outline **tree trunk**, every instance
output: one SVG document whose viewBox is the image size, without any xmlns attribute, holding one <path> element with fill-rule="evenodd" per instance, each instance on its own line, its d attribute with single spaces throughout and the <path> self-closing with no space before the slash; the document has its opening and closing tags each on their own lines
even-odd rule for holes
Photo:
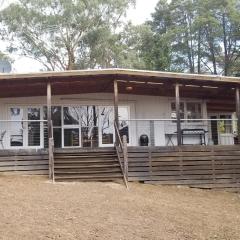
<svg viewBox="0 0 240 240">
<path fill-rule="evenodd" d="M 228 51 L 227 47 L 228 49 L 227 42 L 226 26 L 226 17 L 225 12 L 222 17 L 222 21 L 223 33 L 223 37 L 224 53 L 224 75 L 226 76 L 228 75 L 229 61 Z"/>
<path fill-rule="evenodd" d="M 199 29 L 198 32 L 198 47 L 197 54 L 198 58 L 197 63 L 198 67 L 197 65 L 198 69 L 198 74 L 202 73 L 201 72 L 201 29 Z"/>
</svg>

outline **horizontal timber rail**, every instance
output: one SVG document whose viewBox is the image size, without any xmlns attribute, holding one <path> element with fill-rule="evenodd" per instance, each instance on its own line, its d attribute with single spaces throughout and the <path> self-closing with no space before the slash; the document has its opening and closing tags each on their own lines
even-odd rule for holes
<svg viewBox="0 0 240 240">
<path fill-rule="evenodd" d="M 0 150 L 0 173 L 12 173 L 16 174 L 35 175 L 47 175 L 48 173 L 49 166 L 48 157 L 48 151 L 45 149 L 32 150 L 28 149 L 29 150 Z"/>
<path fill-rule="evenodd" d="M 217 188 L 240 189 L 240 148 L 239 144 L 234 146 L 191 146 L 169 147 L 128 147 L 129 181 L 141 181 L 146 183 L 166 185 L 186 185 L 191 187 L 204 188 Z"/>
</svg>

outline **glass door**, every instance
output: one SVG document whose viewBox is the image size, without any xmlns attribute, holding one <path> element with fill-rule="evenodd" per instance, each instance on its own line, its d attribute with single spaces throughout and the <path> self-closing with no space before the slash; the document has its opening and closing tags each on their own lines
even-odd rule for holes
<svg viewBox="0 0 240 240">
<path fill-rule="evenodd" d="M 102 147 L 113 146 L 114 144 L 115 139 L 114 122 L 114 108 L 111 106 L 105 106 L 107 107 L 102 106 L 100 107 L 99 108 L 99 117 L 100 121 L 99 124 L 99 146 Z"/>
<path fill-rule="evenodd" d="M 73 106 L 71 107 L 63 107 L 63 141 L 64 147 L 79 147 L 81 143 L 80 142 L 80 118 L 80 108 L 78 107 Z"/>
<path fill-rule="evenodd" d="M 41 111 L 40 107 L 31 107 L 26 109 L 27 113 L 27 118 L 28 122 L 26 123 L 27 127 L 26 129 L 27 131 L 27 143 L 26 143 L 28 147 L 39 147 L 43 145 L 43 135 L 41 130 L 43 127 L 39 120 L 41 120 Z"/>
<path fill-rule="evenodd" d="M 22 147 L 26 148 L 26 147 L 30 148 L 43 146 L 43 124 L 39 121 L 42 119 L 41 116 L 41 108 L 39 107 L 10 107 L 9 110 L 9 119 L 11 120 L 9 130 L 9 143 L 10 147 L 20 148 Z"/>
<path fill-rule="evenodd" d="M 9 134 L 10 147 L 21 147 L 26 146 L 26 143 L 24 135 L 25 135 L 25 125 L 23 121 L 22 121 L 24 118 L 24 108 L 20 107 L 11 107 L 9 110 L 10 117 L 11 123 L 10 121 Z"/>
<path fill-rule="evenodd" d="M 125 106 L 120 106 L 118 110 L 119 114 L 119 131 L 121 138 L 125 135 L 126 137 L 127 135 L 127 142 L 129 143 L 131 142 L 130 137 L 130 122 L 128 120 L 130 119 L 129 112 L 129 107 Z"/>
<path fill-rule="evenodd" d="M 81 106 L 80 110 L 81 114 L 80 116 L 81 126 L 81 137 L 82 147 L 87 148 L 91 148 L 98 147 L 99 145 L 99 133 L 98 135 L 99 129 L 98 125 L 99 123 L 99 109 L 95 106 Z"/>
</svg>

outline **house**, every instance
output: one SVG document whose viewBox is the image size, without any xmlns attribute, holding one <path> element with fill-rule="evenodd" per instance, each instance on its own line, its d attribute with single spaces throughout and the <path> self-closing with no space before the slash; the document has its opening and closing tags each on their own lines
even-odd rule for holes
<svg viewBox="0 0 240 240">
<path fill-rule="evenodd" d="M 7 172 L 12 171 L 21 173 L 46 174 L 50 171 L 50 175 L 60 179 L 107 180 L 124 175 L 126 181 L 154 181 L 169 184 L 196 184 L 215 185 L 221 183 L 233 185 L 238 185 L 240 170 L 240 148 L 238 144 L 240 124 L 239 78 L 218 76 L 117 69 L 108 69 L 104 70 L 90 70 L 59 72 L 44 72 L 32 74 L 0 74 L 0 119 L 1 129 L 0 172 Z M 125 144 L 121 139 L 125 136 Z M 99 169 L 96 163 L 101 163 Z M 84 159 L 85 166 L 80 159 Z M 95 164 L 93 168 L 91 161 Z"/>
</svg>

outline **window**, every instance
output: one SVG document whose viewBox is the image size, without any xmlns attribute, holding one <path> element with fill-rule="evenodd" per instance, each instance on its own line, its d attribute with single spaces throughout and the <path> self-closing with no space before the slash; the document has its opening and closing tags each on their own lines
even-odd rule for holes
<svg viewBox="0 0 240 240">
<path fill-rule="evenodd" d="M 80 115 L 81 135 L 82 143 L 82 147 L 98 147 L 99 143 L 98 140 L 98 123 L 99 119 L 98 108 L 95 106 L 82 106 L 80 109 L 81 114 Z"/>
<path fill-rule="evenodd" d="M 63 110 L 64 125 L 79 125 L 80 113 L 80 108 L 78 107 L 64 107 Z"/>
<path fill-rule="evenodd" d="M 176 106 L 176 104 L 175 103 L 171 103 L 171 119 L 177 119 Z M 180 104 L 180 118 L 183 119 L 184 119 L 184 104 L 182 101 Z"/>
<path fill-rule="evenodd" d="M 129 118 L 129 111 L 127 107 L 122 107 L 124 106 L 118 108 L 120 109 L 118 109 L 119 115 L 119 131 L 121 138 L 125 135 L 127 138 L 127 143 L 129 143 L 129 122 L 125 120 L 128 120 Z"/>
<path fill-rule="evenodd" d="M 219 130 L 221 134 L 231 134 L 233 132 L 232 125 L 232 116 L 230 115 L 220 115 L 220 119 L 224 119 L 220 121 L 219 124 Z"/>
<path fill-rule="evenodd" d="M 201 119 L 202 117 L 202 112 L 201 105 L 202 104 L 198 103 L 187 102 L 186 105 L 186 118 L 188 119 Z M 190 120 L 188 121 L 191 122 Z M 196 122 L 195 120 L 194 122 Z"/>
<path fill-rule="evenodd" d="M 23 146 L 23 138 L 24 124 L 21 120 L 25 119 L 24 118 L 24 112 L 23 108 L 19 108 L 18 107 L 14 108 L 10 108 L 10 120 L 13 120 L 17 122 L 11 122 L 10 125 L 10 146 L 14 147 L 19 146 Z"/>
<path fill-rule="evenodd" d="M 52 114 L 53 129 L 54 145 L 57 148 L 61 148 L 62 146 L 62 118 L 61 116 L 62 110 L 61 106 L 52 106 L 51 110 Z M 48 127 L 46 122 L 44 125 L 44 146 L 45 148 L 48 147 Z M 43 119 L 46 120 L 47 120 L 47 109 L 46 105 L 43 109 Z"/>
<path fill-rule="evenodd" d="M 183 119 L 189 119 L 188 122 L 197 122 L 193 120 L 195 119 L 201 119 L 202 117 L 202 107 L 201 103 L 197 102 L 181 102 L 180 105 L 180 118 Z M 173 101 L 173 103 L 171 103 L 171 119 L 176 119 L 177 117 L 176 109 L 176 105 Z"/>
<path fill-rule="evenodd" d="M 33 120 L 32 122 L 28 122 L 28 145 L 31 146 L 40 146 L 41 136 L 40 132 L 41 130 L 40 126 L 40 122 L 34 122 L 34 120 L 40 120 L 40 108 L 28 108 L 27 111 L 28 116 L 28 120 Z"/>
<path fill-rule="evenodd" d="M 64 146 L 67 147 L 78 147 L 79 145 L 79 128 L 75 128 L 77 129 L 64 129 Z"/>
<path fill-rule="evenodd" d="M 101 113 L 100 118 L 100 122 L 101 140 L 101 144 L 104 145 L 109 145 L 114 143 L 114 111 L 113 107 L 109 106 L 105 107 L 101 107 L 100 110 Z"/>
</svg>

